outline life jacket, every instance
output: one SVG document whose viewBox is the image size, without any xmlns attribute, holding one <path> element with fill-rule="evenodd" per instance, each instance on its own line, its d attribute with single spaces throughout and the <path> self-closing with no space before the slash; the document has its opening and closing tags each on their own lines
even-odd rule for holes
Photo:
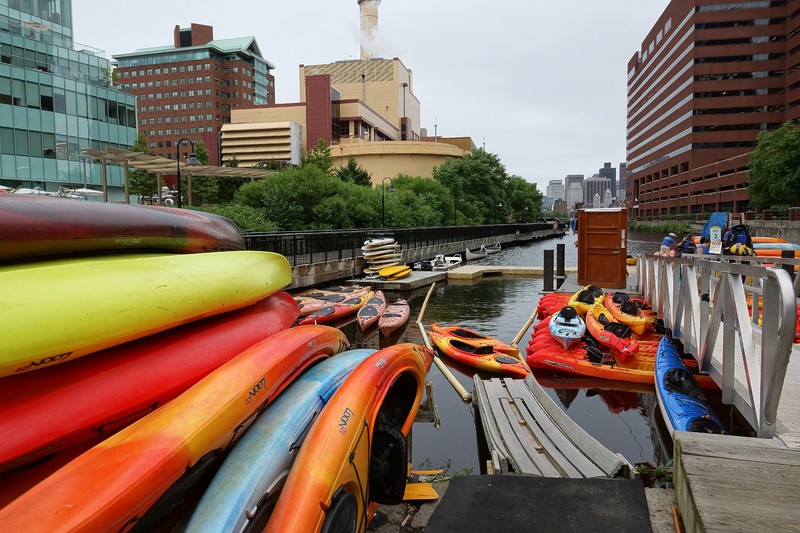
<svg viewBox="0 0 800 533">
<path fill-rule="evenodd" d="M 752 239 L 747 225 L 743 224 L 738 224 L 731 227 L 729 231 L 725 235 L 723 239 L 723 248 L 728 248 L 737 243 L 745 244 L 752 249 Z"/>
</svg>

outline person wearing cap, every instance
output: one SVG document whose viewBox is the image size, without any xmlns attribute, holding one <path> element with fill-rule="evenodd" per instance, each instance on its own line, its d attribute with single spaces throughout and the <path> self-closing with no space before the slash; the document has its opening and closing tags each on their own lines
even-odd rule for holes
<svg viewBox="0 0 800 533">
<path fill-rule="evenodd" d="M 672 248 L 675 244 L 677 239 L 677 235 L 671 231 L 663 240 L 661 244 L 660 251 L 661 256 L 669 256 Z"/>
</svg>

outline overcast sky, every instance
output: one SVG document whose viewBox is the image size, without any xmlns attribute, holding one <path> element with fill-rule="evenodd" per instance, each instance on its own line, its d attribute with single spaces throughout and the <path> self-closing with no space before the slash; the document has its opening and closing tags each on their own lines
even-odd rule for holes
<svg viewBox="0 0 800 533">
<path fill-rule="evenodd" d="M 608 161 L 615 167 L 625 160 L 626 92 L 626 65 L 670 0 L 396 0 L 383 0 L 379 10 L 379 27 L 375 45 L 381 58 L 398 57 L 414 74 L 414 93 L 421 103 L 421 126 L 441 136 L 470 136 L 477 146 L 498 155 L 509 173 L 538 184 L 543 193 L 547 182 L 571 174 L 593 175 Z M 359 15 L 357 0 L 251 0 L 178 2 L 147 0 L 109 4 L 108 0 L 73 0 L 74 41 L 104 50 L 109 57 L 147 47 L 171 45 L 174 26 L 188 27 L 192 22 L 214 26 L 215 39 L 254 36 L 264 57 L 274 65 L 277 103 L 299 102 L 299 65 L 360 58 Z"/>
</svg>

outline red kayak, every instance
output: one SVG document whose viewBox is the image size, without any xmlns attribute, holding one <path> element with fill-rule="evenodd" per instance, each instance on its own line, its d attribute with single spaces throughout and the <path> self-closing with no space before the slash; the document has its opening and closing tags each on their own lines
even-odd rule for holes
<svg viewBox="0 0 800 533">
<path fill-rule="evenodd" d="M 286 329 L 251 347 L 218 368 L 176 398 L 80 455 L 0 510 L 0 523 L 5 531 L 127 531 L 134 529 L 152 532 L 168 512 L 181 502 L 203 473 L 213 471 L 227 450 L 265 407 L 305 369 L 320 360 L 346 349 L 348 345 L 346 338 L 339 330 L 322 326 L 304 326 Z"/>
<path fill-rule="evenodd" d="M 236 225 L 227 218 L 204 212 L 161 207 L 92 202 L 66 201 L 62 199 L 10 194 L 0 197 L 0 261 L 12 259 L 93 252 L 146 251 L 177 253 L 188 253 L 237 250 L 245 250 L 243 236 Z"/>
<path fill-rule="evenodd" d="M 299 321 L 299 325 L 316 324 L 327 324 L 356 313 L 373 295 L 372 291 L 371 291 L 352 297 L 345 299 L 340 302 L 325 306 L 306 316 Z"/>
<path fill-rule="evenodd" d="M 404 300 L 400 299 L 389 305 L 379 319 L 379 328 L 382 333 L 386 337 L 397 331 L 407 323 L 410 317 L 410 308 L 408 303 Z"/>
<path fill-rule="evenodd" d="M 299 313 L 296 302 L 283 291 L 247 307 L 191 323 L 104 350 L 70 362 L 2 379 L 0 399 L 0 473 L 101 435 L 107 436 L 130 424 L 180 394 L 222 364 L 264 339 L 292 325 Z"/>
</svg>

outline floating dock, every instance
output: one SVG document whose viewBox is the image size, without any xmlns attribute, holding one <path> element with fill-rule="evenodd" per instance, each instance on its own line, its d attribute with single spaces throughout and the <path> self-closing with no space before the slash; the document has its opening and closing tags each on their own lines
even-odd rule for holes
<svg viewBox="0 0 800 533">
<path fill-rule="evenodd" d="M 533 376 L 529 375 L 525 379 L 499 378 L 484 380 L 475 375 L 476 401 L 491 458 L 491 473 L 502 474 L 525 474 L 546 477 L 577 478 L 598 478 L 631 477 L 632 465 L 620 455 L 607 449 L 572 420 L 541 387 Z"/>
</svg>

